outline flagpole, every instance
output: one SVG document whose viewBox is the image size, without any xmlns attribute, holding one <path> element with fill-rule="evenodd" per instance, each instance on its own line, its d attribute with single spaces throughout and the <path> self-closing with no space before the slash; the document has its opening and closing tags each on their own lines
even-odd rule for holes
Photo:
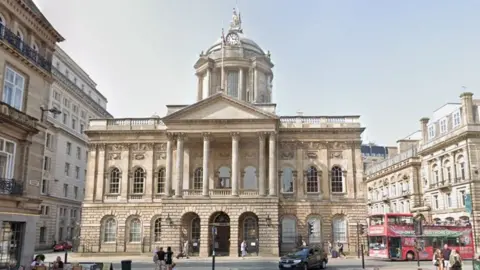
<svg viewBox="0 0 480 270">
<path fill-rule="evenodd" d="M 224 31 L 222 27 L 222 33 L 221 48 L 222 52 L 221 61 L 221 90 L 223 93 L 224 89 L 224 52 L 225 42 Z"/>
</svg>

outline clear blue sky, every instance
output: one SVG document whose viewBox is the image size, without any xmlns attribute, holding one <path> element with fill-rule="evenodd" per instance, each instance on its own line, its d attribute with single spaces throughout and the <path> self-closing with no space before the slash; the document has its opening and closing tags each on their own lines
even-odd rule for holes
<svg viewBox="0 0 480 270">
<path fill-rule="evenodd" d="M 301 109 L 306 115 L 334 115 L 361 114 L 363 125 L 367 127 L 364 138 L 380 144 L 394 144 L 396 140 L 418 129 L 420 117 L 431 115 L 434 110 L 447 102 L 456 102 L 464 84 L 472 92 L 480 95 L 480 0 L 449 1 L 445 0 L 364 1 L 278 0 L 238 0 L 245 34 L 256 41 L 265 50 L 270 50 L 275 64 L 273 85 L 274 97 L 280 115 L 294 114 Z M 61 45 L 90 75 L 98 84 L 98 89 L 109 99 L 108 110 L 116 117 L 132 117 L 151 116 L 154 112 L 165 114 L 165 104 L 189 104 L 195 101 L 197 84 L 193 66 L 200 52 L 207 49 L 220 35 L 222 27 L 228 28 L 235 0 L 136 0 L 35 0 L 44 14 L 66 39 Z"/>
</svg>

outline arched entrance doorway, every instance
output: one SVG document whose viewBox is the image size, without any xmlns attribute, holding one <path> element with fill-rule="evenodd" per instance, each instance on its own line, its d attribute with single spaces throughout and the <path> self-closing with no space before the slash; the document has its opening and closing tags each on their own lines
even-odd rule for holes
<svg viewBox="0 0 480 270">
<path fill-rule="evenodd" d="M 239 218 L 239 241 L 238 239 L 239 246 L 239 253 L 240 251 L 240 242 L 245 241 L 247 245 L 247 251 L 249 255 L 258 255 L 260 242 L 259 235 L 258 220 L 258 216 L 251 212 L 244 212 Z"/>
<path fill-rule="evenodd" d="M 189 252 L 189 256 L 199 256 L 200 240 L 200 219 L 199 215 L 193 212 L 189 212 L 184 214 L 181 219 L 180 244 L 181 250 L 184 251 L 185 242 L 188 240 Z"/>
<path fill-rule="evenodd" d="M 212 254 L 212 240 L 214 240 L 213 246 L 215 247 L 216 256 L 229 256 L 230 246 L 230 219 L 228 215 L 224 212 L 217 212 L 212 214 L 209 221 L 209 240 L 210 254 Z"/>
</svg>

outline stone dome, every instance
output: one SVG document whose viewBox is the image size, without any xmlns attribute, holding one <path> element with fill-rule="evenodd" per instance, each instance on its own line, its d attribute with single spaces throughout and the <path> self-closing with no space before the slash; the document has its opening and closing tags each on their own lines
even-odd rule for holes
<svg viewBox="0 0 480 270">
<path fill-rule="evenodd" d="M 240 43 L 239 47 L 243 48 L 243 49 L 252 51 L 260 55 L 265 55 L 266 53 L 256 42 L 246 36 L 244 33 L 236 31 L 232 31 L 230 32 L 235 32 L 239 37 Z M 221 50 L 222 42 L 222 38 L 219 38 L 214 44 L 207 49 L 205 54 L 208 55 Z"/>
</svg>

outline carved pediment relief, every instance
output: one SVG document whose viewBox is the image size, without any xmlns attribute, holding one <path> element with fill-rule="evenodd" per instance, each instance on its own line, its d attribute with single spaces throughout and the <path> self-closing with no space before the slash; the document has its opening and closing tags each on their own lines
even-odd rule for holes
<svg viewBox="0 0 480 270">
<path fill-rule="evenodd" d="M 167 155 L 166 152 L 156 152 L 156 154 L 155 155 L 157 160 L 165 160 Z"/>
<path fill-rule="evenodd" d="M 119 152 L 112 152 L 114 153 L 109 153 L 108 158 L 110 160 L 120 160 L 121 158 L 121 153 Z"/>
<path fill-rule="evenodd" d="M 133 154 L 133 159 L 137 160 L 141 160 L 145 159 L 145 154 L 143 153 L 137 153 Z"/>
<path fill-rule="evenodd" d="M 137 143 L 132 145 L 132 150 L 135 151 L 148 151 L 153 149 L 153 144 L 151 143 Z"/>
<path fill-rule="evenodd" d="M 258 154 L 254 151 L 249 151 L 245 153 L 245 158 L 248 159 L 252 159 L 256 157 L 257 155 Z"/>
<path fill-rule="evenodd" d="M 345 142 L 330 142 L 329 144 L 329 148 L 333 150 L 344 150 L 348 148 L 348 144 Z"/>
<path fill-rule="evenodd" d="M 108 145 L 107 149 L 110 151 L 121 151 L 126 150 L 128 149 L 128 145 L 124 144 L 111 144 L 109 145 Z"/>
<path fill-rule="evenodd" d="M 155 150 L 162 151 L 166 151 L 166 143 L 157 143 L 159 144 L 155 144 Z"/>
<path fill-rule="evenodd" d="M 294 152 L 292 151 L 284 151 L 280 152 L 280 159 L 283 160 L 290 160 L 294 159 Z"/>
<path fill-rule="evenodd" d="M 333 151 L 330 153 L 330 157 L 333 159 L 343 159 L 343 152 L 341 151 Z"/>
<path fill-rule="evenodd" d="M 285 150 L 295 150 L 297 148 L 298 142 L 299 141 L 284 141 L 280 142 L 280 149 Z"/>
<path fill-rule="evenodd" d="M 309 151 L 304 155 L 306 155 L 306 159 L 314 159 L 318 158 L 318 153 L 315 151 Z"/>
</svg>

